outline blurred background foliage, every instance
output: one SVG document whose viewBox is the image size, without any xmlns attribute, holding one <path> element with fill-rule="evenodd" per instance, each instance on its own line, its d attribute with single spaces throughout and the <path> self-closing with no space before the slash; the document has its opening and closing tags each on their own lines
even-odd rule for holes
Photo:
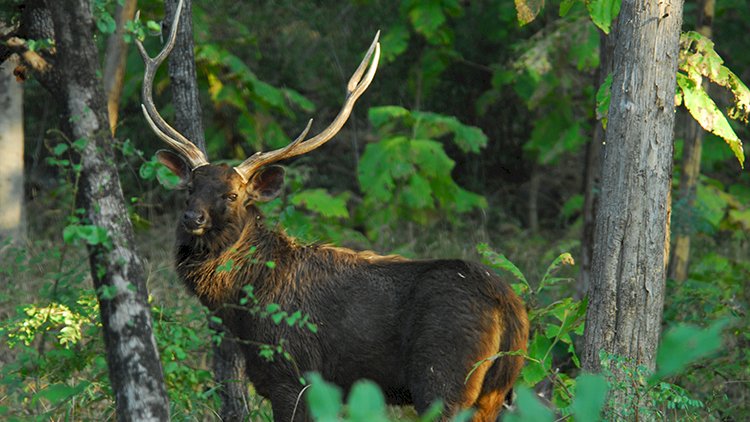
<svg viewBox="0 0 750 422">
<path fill-rule="evenodd" d="M 475 245 L 485 242 L 531 280 L 548 280 L 547 264 L 566 251 L 576 258 L 581 239 L 585 150 L 596 126 L 600 34 L 582 2 L 561 2 L 571 8 L 560 17 L 561 1 L 549 0 L 534 21 L 521 27 L 513 1 L 407 0 L 302 1 L 286 0 L 251 2 L 194 0 L 193 13 L 198 75 L 209 159 L 236 162 L 257 151 L 285 146 L 314 117 L 312 132 L 321 130 L 338 113 L 347 80 L 375 33 L 381 31 L 383 58 L 373 84 L 357 104 L 348 124 L 335 139 L 314 152 L 287 162 L 286 194 L 263 207 L 270 221 L 307 242 L 323 242 L 415 257 L 489 258 L 486 248 L 479 255 Z M 75 419 L 113 412 L 96 320 L 83 249 L 64 242 L 61 233 L 75 211 L 69 142 L 60 135 L 59 111 L 33 78 L 25 82 L 26 202 L 29 242 L 21 247 L 5 246 L 0 257 L 0 315 L 10 354 L 3 350 L 1 416 Z M 692 397 L 691 406 L 668 408 L 665 398 L 663 417 L 676 420 L 750 420 L 750 288 L 750 177 L 721 139 L 706 134 L 696 204 L 673 203 L 672 230 L 693 235 L 689 277 L 685 282 L 668 282 L 664 327 L 685 323 L 706 326 L 720 318 L 731 318 L 718 355 L 669 378 L 680 397 Z M 141 252 L 147 257 L 156 328 L 175 420 L 204 420 L 218 404 L 209 372 L 210 334 L 203 309 L 183 291 L 172 270 L 170 245 L 184 193 L 165 189 L 157 180 L 167 177 L 151 156 L 163 146 L 146 126 L 139 107 L 143 65 L 134 47 L 129 49 L 116 138 L 118 161 Z M 558 281 L 526 292 L 538 322 L 529 354 L 540 354 L 524 371 L 523 381 L 560 408 L 570 404 L 578 365 L 574 345 L 582 330 L 583 303 L 574 265 L 565 265 Z M 713 39 L 725 65 L 746 82 L 750 79 L 750 4 L 745 0 L 717 0 Z M 154 99 L 168 122 L 172 113 L 166 65 L 155 77 Z M 96 0 L 100 44 L 104 50 L 116 1 Z M 677 113 L 674 185 L 679 182 L 681 148 L 689 115 L 682 107 Z M 159 20 L 164 15 L 161 0 L 138 1 L 142 20 Z M 162 41 L 151 24 L 144 29 L 146 49 L 157 52 Z M 684 31 L 694 29 L 696 1 L 686 0 Z M 269 418 L 268 407 L 260 399 L 252 403 L 255 421 Z M 19 1 L 1 1 L 2 18 L 11 22 Z M 732 123 L 739 139 L 748 139 L 748 127 Z M 714 98 L 722 110 L 730 107 L 732 96 Z"/>
</svg>

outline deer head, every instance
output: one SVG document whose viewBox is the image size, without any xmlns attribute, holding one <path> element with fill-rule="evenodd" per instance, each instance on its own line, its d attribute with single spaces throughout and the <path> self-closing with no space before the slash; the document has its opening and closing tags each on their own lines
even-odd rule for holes
<svg viewBox="0 0 750 422">
<path fill-rule="evenodd" d="M 335 136 L 348 119 L 357 100 L 369 86 L 376 72 L 380 53 L 379 32 L 377 33 L 364 58 L 349 80 L 343 106 L 331 124 L 318 134 L 309 138 L 307 136 L 312 124 L 312 118 L 298 137 L 283 148 L 266 152 L 257 152 L 235 167 L 210 164 L 205 154 L 191 141 L 168 124 L 157 111 L 152 96 L 153 79 L 158 68 L 174 47 L 183 2 L 179 1 L 167 42 L 160 53 L 151 59 L 140 41 L 135 42 L 145 63 L 145 71 L 142 89 L 142 107 L 146 120 L 153 131 L 176 152 L 162 150 L 157 153 L 158 159 L 180 178 L 179 187 L 188 189 L 189 195 L 187 206 L 182 218 L 182 227 L 185 233 L 194 236 L 203 236 L 209 233 L 218 234 L 233 226 L 241 226 L 250 218 L 256 218 L 257 211 L 252 205 L 257 201 L 267 201 L 276 197 L 283 189 L 284 168 L 272 164 L 279 161 L 304 154 L 319 147 Z"/>
</svg>

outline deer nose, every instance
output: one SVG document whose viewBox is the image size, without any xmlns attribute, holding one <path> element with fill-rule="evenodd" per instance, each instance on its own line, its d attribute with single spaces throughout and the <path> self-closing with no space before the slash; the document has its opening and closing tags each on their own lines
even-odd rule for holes
<svg viewBox="0 0 750 422">
<path fill-rule="evenodd" d="M 182 220 L 184 225 L 189 229 L 193 230 L 202 228 L 206 225 L 207 221 L 205 212 L 201 211 L 191 210 L 187 210 L 183 215 Z"/>
</svg>

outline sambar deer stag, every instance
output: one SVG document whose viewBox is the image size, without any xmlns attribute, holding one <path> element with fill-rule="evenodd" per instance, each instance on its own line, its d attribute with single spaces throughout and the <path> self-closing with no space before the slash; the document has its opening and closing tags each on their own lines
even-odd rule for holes
<svg viewBox="0 0 750 422">
<path fill-rule="evenodd" d="M 389 404 L 402 405 L 413 404 L 420 414 L 438 399 L 444 403 L 443 418 L 448 418 L 463 409 L 473 409 L 475 421 L 495 421 L 524 363 L 522 355 L 497 353 L 526 350 L 528 335 L 527 313 L 520 299 L 503 280 L 479 264 L 458 260 L 414 260 L 318 244 L 304 245 L 268 224 L 255 204 L 275 198 L 283 190 L 284 168 L 271 163 L 310 152 L 331 139 L 347 120 L 356 101 L 370 85 L 377 67 L 380 50 L 377 36 L 349 82 L 343 107 L 332 123 L 317 136 L 306 138 L 311 124 L 288 146 L 274 151 L 257 153 L 235 167 L 209 163 L 203 151 L 164 121 L 153 104 L 152 87 L 155 71 L 173 48 L 181 8 L 179 4 L 166 47 L 152 60 L 139 42 L 137 46 L 147 64 L 143 84 L 143 111 L 151 129 L 177 153 L 161 149 L 156 156 L 181 180 L 180 186 L 188 190 L 187 204 L 176 232 L 176 268 L 180 278 L 202 303 L 218 315 L 233 336 L 239 339 L 246 361 L 247 375 L 258 393 L 270 400 L 275 421 L 308 420 L 299 375 L 314 370 L 346 391 L 360 378 L 371 379 L 381 387 Z M 242 309 L 248 284 L 252 287 L 255 302 L 262 307 L 273 303 L 289 310 L 300 310 L 318 325 L 317 332 L 287 326 Z M 292 360 L 278 358 L 270 362 L 259 355 L 259 344 L 278 345 L 283 338 Z M 231 271 L 217 271 L 232 262 Z"/>
</svg>

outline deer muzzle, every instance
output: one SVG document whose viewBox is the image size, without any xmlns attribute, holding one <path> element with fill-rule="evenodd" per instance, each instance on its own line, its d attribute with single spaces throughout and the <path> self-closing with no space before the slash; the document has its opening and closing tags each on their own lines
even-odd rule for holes
<svg viewBox="0 0 750 422">
<path fill-rule="evenodd" d="M 185 212 L 182 217 L 182 224 L 186 231 L 197 236 L 203 235 L 210 227 L 210 220 L 207 213 L 201 210 L 192 210 L 192 209 Z"/>
</svg>

